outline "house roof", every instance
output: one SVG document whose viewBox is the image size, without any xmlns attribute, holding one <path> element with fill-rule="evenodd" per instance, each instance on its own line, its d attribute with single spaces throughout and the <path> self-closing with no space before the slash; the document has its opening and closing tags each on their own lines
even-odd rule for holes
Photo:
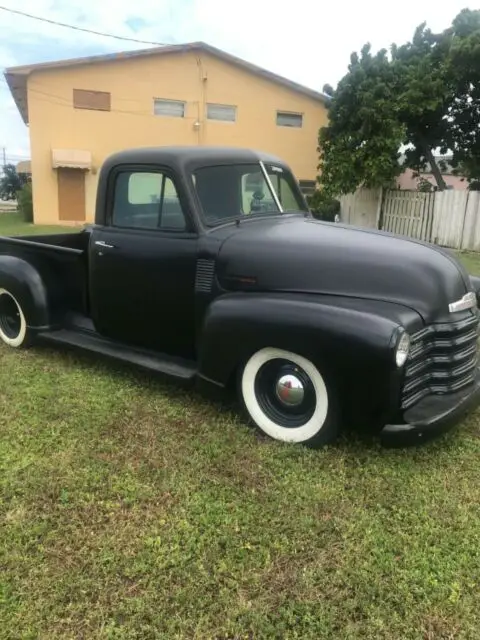
<svg viewBox="0 0 480 640">
<path fill-rule="evenodd" d="M 28 105 L 27 82 L 29 75 L 34 72 L 88 65 L 107 62 L 118 62 L 127 59 L 156 56 L 178 53 L 185 53 L 190 51 L 208 53 L 229 63 L 278 84 L 328 105 L 330 98 L 325 94 L 316 91 L 246 61 L 203 42 L 194 42 L 185 44 L 165 46 L 110 54 L 100 55 L 19 66 L 7 68 L 4 73 L 7 82 L 13 97 L 25 123 L 28 124 Z"/>
</svg>

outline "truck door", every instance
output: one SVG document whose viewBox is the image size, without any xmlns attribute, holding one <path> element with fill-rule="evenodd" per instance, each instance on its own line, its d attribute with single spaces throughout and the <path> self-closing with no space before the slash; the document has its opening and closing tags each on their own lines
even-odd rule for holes
<svg viewBox="0 0 480 640">
<path fill-rule="evenodd" d="M 105 226 L 94 227 L 91 238 L 89 271 L 91 315 L 97 331 L 105 336 L 127 343 L 186 357 L 193 357 L 195 332 L 194 309 L 194 286 L 197 249 L 197 237 L 173 176 L 167 169 L 120 167 L 109 178 L 109 202 Z"/>
</svg>

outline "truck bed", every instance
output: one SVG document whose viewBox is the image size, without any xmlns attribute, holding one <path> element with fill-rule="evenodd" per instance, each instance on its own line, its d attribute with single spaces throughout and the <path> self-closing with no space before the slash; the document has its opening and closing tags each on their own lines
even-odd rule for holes
<svg viewBox="0 0 480 640">
<path fill-rule="evenodd" d="M 87 229 L 76 233 L 66 233 L 31 236 L 0 237 L 0 256 L 5 255 L 17 257 L 26 261 L 36 268 L 41 277 L 49 283 L 48 289 L 54 293 L 56 302 L 62 301 L 59 312 L 65 314 L 72 311 L 88 315 L 87 270 L 88 266 L 87 257 L 90 233 Z"/>
<path fill-rule="evenodd" d="M 21 250 L 22 247 L 24 251 L 38 254 L 39 252 L 78 255 L 87 249 L 90 235 L 87 229 L 77 233 L 69 233 L 53 234 L 34 236 L 16 236 L 10 237 L 4 236 L 0 236 L 0 254 L 15 254 L 17 250 Z"/>
</svg>

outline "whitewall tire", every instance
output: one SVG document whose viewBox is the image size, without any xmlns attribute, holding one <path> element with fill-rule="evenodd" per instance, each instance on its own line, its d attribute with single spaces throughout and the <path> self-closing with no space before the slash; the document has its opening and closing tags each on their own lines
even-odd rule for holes
<svg viewBox="0 0 480 640">
<path fill-rule="evenodd" d="M 0 288 L 0 340 L 10 347 L 15 348 L 19 348 L 27 346 L 29 335 L 25 315 L 18 301 L 9 291 L 4 288 Z"/>
<path fill-rule="evenodd" d="M 303 356 L 277 348 L 269 347 L 259 350 L 250 357 L 243 368 L 239 382 L 239 391 L 243 405 L 252 422 L 266 435 L 276 440 L 293 443 L 301 443 L 313 446 L 320 446 L 334 440 L 338 432 L 337 414 L 332 389 L 315 365 Z"/>
</svg>

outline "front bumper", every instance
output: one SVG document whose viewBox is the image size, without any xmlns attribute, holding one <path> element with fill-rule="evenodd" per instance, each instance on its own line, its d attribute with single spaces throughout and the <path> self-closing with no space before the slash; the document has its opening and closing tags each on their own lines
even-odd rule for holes
<svg viewBox="0 0 480 640">
<path fill-rule="evenodd" d="M 460 421 L 465 414 L 480 404 L 480 368 L 477 368 L 474 384 L 456 393 L 441 395 L 429 395 L 410 408 L 406 410 L 403 416 L 405 423 L 401 424 L 389 424 L 384 427 L 380 434 L 381 443 L 385 446 L 392 447 L 403 447 L 421 443 L 437 436 L 447 431 Z"/>
</svg>

